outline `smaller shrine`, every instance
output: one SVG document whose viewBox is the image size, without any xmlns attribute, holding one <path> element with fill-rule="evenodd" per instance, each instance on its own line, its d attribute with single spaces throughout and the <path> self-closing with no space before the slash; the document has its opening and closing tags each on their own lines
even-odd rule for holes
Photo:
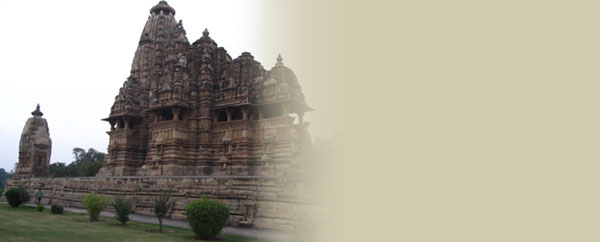
<svg viewBox="0 0 600 242">
<path fill-rule="evenodd" d="M 22 132 L 19 145 L 19 160 L 15 174 L 15 178 L 41 177 L 49 175 L 49 171 L 52 143 L 50 138 L 48 125 L 46 119 L 42 118 L 43 114 L 40 110 L 39 103 L 35 110 L 31 113 L 33 117 L 31 117 L 27 120 Z"/>
</svg>

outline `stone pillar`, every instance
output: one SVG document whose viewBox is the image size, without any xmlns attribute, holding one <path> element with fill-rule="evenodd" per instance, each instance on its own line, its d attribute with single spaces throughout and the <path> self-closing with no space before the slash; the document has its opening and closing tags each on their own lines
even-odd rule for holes
<svg viewBox="0 0 600 242">
<path fill-rule="evenodd" d="M 180 107 L 179 109 L 179 107 L 173 107 L 171 108 L 173 115 L 173 120 L 179 120 Z"/>
<path fill-rule="evenodd" d="M 248 110 L 244 108 L 242 111 L 243 115 L 243 119 L 242 117 L 243 120 L 248 120 Z"/>
<path fill-rule="evenodd" d="M 264 113 L 262 109 L 259 109 L 258 113 L 259 111 L 259 118 L 260 120 L 264 119 Z"/>
</svg>

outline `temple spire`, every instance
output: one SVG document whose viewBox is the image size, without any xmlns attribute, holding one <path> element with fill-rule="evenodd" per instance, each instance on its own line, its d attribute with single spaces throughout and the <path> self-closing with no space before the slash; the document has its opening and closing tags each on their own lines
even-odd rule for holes
<svg viewBox="0 0 600 242">
<path fill-rule="evenodd" d="M 173 51 L 183 50 L 189 47 L 189 42 L 187 39 L 186 34 L 181 21 L 176 21 L 175 16 L 175 9 L 170 6 L 164 1 L 160 1 L 157 5 L 153 6 L 150 11 L 151 15 L 146 22 L 141 34 L 139 44 L 134 56 L 130 74 L 138 80 L 144 92 L 148 92 L 152 85 L 151 80 L 155 71 L 156 66 L 166 65 L 165 61 L 167 61 L 168 55 L 174 53 Z"/>
<path fill-rule="evenodd" d="M 50 171 L 49 168 L 51 153 L 51 149 L 52 143 L 50 138 L 48 124 L 45 119 L 41 117 L 43 114 L 40 110 L 40 105 L 38 104 L 32 113 L 33 117 L 28 118 L 23 129 L 19 143 L 19 159 L 14 178 L 42 177 L 48 175 Z"/>
<path fill-rule="evenodd" d="M 209 36 L 209 32 L 206 27 L 205 30 L 203 32 L 203 37 L 208 37 Z"/>
</svg>

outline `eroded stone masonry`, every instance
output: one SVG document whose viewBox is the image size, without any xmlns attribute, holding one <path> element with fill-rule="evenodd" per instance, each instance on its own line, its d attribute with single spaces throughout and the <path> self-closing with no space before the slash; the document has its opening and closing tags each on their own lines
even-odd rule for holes
<svg viewBox="0 0 600 242">
<path fill-rule="evenodd" d="M 170 192 L 175 205 L 171 213 L 173 218 L 184 218 L 184 205 L 204 195 L 221 200 L 232 207 L 230 224 L 289 230 L 298 210 L 306 205 L 308 200 L 300 197 L 297 188 L 303 187 L 301 172 L 312 144 L 302 115 L 312 110 L 306 103 L 300 86 L 293 71 L 284 65 L 282 57 L 278 56 L 276 65 L 267 71 L 248 51 L 234 59 L 210 37 L 208 30 L 204 30 L 202 37 L 192 43 L 188 41 L 181 21 L 177 22 L 174 16 L 176 11 L 163 0 L 150 9 L 150 15 L 142 31 L 129 76 L 118 93 L 106 121 L 110 124 L 107 160 L 95 178 L 44 178 L 50 155 L 50 144 L 35 144 L 37 150 L 20 153 L 19 169 L 8 187 L 21 186 L 28 188 L 31 193 L 40 188 L 49 196 L 49 200 L 69 206 L 81 207 L 81 198 L 88 192 L 130 195 L 135 200 L 135 213 L 151 214 L 150 203 L 160 193 Z M 43 122 L 47 126 L 39 114 L 32 122 Z M 41 165 L 31 163 L 42 156 Z"/>
</svg>

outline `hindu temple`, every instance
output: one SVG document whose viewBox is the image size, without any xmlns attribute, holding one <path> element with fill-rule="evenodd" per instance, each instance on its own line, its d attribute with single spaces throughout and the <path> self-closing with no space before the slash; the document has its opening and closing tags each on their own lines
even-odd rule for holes
<svg viewBox="0 0 600 242">
<path fill-rule="evenodd" d="M 282 56 L 276 57 L 276 64 L 267 70 L 247 51 L 233 59 L 211 36 L 206 28 L 201 37 L 192 43 L 188 41 L 182 22 L 175 19 L 175 10 L 163 0 L 150 9 L 150 14 L 142 30 L 130 72 L 117 94 L 106 118 L 109 142 L 107 149 L 108 155 L 102 167 L 95 177 L 48 177 L 51 147 L 47 123 L 38 106 L 26 123 L 19 148 L 19 163 L 15 176 L 7 182 L 7 188 L 23 187 L 31 194 L 39 190 L 43 191 L 47 204 L 56 203 L 63 206 L 82 208 L 81 198 L 91 192 L 112 196 L 123 195 L 131 198 L 133 210 L 136 214 L 153 215 L 153 202 L 160 194 L 169 194 L 171 207 L 167 216 L 174 219 L 185 219 L 185 207 L 189 202 L 206 197 L 219 200 L 230 207 L 229 225 L 292 231 L 298 219 L 306 216 L 306 212 L 313 202 L 310 193 L 299 191 L 306 188 L 302 175 L 312 146 L 311 138 L 307 130 L 309 123 L 303 120 L 304 113 L 314 110 L 307 105 L 296 75 L 285 65 Z"/>
</svg>

